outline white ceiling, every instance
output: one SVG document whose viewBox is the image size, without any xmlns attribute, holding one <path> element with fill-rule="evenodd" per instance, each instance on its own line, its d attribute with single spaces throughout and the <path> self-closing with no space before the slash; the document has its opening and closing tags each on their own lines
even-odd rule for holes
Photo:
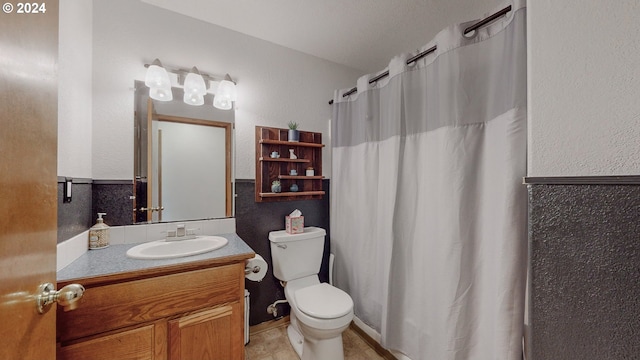
<svg viewBox="0 0 640 360">
<path fill-rule="evenodd" d="M 504 1 L 498 0 L 284 0 L 141 0 L 147 3 L 239 32 L 369 73 L 376 72 L 386 67 L 393 56 L 405 52 L 412 52 L 428 42 L 443 28 L 452 24 L 481 18 L 486 14 L 497 9 Z"/>
</svg>

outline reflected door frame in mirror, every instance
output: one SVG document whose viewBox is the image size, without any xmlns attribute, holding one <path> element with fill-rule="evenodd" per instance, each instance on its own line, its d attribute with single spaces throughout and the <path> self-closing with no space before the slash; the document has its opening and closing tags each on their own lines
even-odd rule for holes
<svg viewBox="0 0 640 360">
<path fill-rule="evenodd" d="M 158 121 L 205 126 L 216 127 L 224 129 L 225 135 L 225 208 L 225 217 L 232 217 L 232 191 L 231 168 L 231 142 L 232 124 L 230 123 L 165 115 L 155 113 L 150 121 Z M 158 176 L 156 180 L 159 200 L 150 210 L 147 210 L 147 221 L 153 221 L 153 212 L 158 212 L 158 221 L 164 221 L 162 214 L 164 206 L 162 198 L 163 195 L 161 182 L 162 177 Z M 147 184 L 147 204 L 154 204 L 152 199 L 153 193 L 154 179 L 149 176 Z M 153 174 L 154 172 L 151 168 L 154 162 L 152 158 L 154 152 L 149 147 L 147 153 L 147 174 Z M 152 146 L 152 140 L 147 141 L 148 147 Z M 152 129 L 152 122 L 147 125 Z M 168 219 L 171 220 L 188 220 L 186 219 Z M 148 132 L 150 137 L 153 132 Z M 184 175 L 189 176 L 189 174 Z"/>
</svg>

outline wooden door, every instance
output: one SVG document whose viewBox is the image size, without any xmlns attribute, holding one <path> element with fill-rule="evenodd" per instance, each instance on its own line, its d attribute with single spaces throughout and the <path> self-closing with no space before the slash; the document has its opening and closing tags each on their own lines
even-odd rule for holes
<svg viewBox="0 0 640 360">
<path fill-rule="evenodd" d="M 243 304 L 235 302 L 233 303 L 219 306 L 212 309 L 205 310 L 173 320 L 169 321 L 169 360 L 187 360 L 191 359 L 212 360 L 244 360 Z"/>
<path fill-rule="evenodd" d="M 46 0 L 44 13 L 18 13 L 18 2 L 5 3 L 0 14 L 0 320 L 0 359 L 55 360 L 55 307 L 41 316 L 36 309 L 34 296 L 39 285 L 46 282 L 56 284 L 57 190 L 57 120 L 58 0 Z"/>
</svg>

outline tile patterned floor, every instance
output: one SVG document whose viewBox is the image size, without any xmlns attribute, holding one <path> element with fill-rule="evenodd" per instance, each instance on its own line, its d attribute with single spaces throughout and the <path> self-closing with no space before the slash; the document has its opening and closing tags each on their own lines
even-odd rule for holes
<svg viewBox="0 0 640 360">
<path fill-rule="evenodd" d="M 249 344 L 245 347 L 245 360 L 300 360 L 288 340 L 286 325 L 256 333 L 251 335 Z M 343 334 L 343 343 L 345 355 L 345 360 L 383 360 L 384 358 L 377 354 L 374 349 L 366 342 L 354 331 L 349 327 Z"/>
</svg>

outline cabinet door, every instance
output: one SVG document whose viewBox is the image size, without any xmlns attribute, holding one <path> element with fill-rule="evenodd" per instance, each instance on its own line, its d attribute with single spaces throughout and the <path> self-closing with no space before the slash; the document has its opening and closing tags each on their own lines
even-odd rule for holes
<svg viewBox="0 0 640 360">
<path fill-rule="evenodd" d="M 62 360 L 66 359 L 73 360 L 81 359 L 86 360 L 110 360 L 114 359 L 123 360 L 154 360 L 154 340 L 155 336 L 154 325 L 148 325 L 148 326 L 99 337 L 66 346 L 59 347 L 57 353 L 57 359 Z"/>
<path fill-rule="evenodd" d="M 169 332 L 169 360 L 187 360 L 191 359 L 212 360 L 244 360 L 244 336 L 243 307 L 238 301 L 230 304 L 222 305 L 217 307 L 181 317 L 168 322 Z"/>
</svg>

